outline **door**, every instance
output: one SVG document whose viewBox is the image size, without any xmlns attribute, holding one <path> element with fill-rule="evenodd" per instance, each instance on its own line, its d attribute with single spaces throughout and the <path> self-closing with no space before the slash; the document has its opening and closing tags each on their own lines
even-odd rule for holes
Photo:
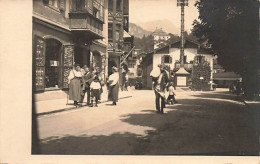
<svg viewBox="0 0 260 164">
<path fill-rule="evenodd" d="M 61 86 L 61 65 L 62 43 L 59 41 L 55 39 L 47 39 L 46 42 L 46 46 L 45 65 L 45 87 L 48 88 L 60 88 Z"/>
</svg>

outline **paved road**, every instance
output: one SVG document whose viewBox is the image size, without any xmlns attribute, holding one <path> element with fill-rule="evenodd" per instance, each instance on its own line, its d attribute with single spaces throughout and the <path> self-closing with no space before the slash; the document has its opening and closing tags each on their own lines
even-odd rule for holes
<svg viewBox="0 0 260 164">
<path fill-rule="evenodd" d="M 152 90 L 134 91 L 132 98 L 123 99 L 119 101 L 118 106 L 111 106 L 107 103 L 101 104 L 97 107 L 86 107 L 75 110 L 44 116 L 38 118 L 42 154 L 77 154 L 81 155 L 88 154 L 123 154 L 146 155 L 232 155 L 259 155 L 259 137 L 256 130 L 252 115 L 244 104 L 240 102 L 238 97 L 231 95 L 224 91 L 204 92 L 192 92 L 181 89 L 177 89 L 177 98 L 180 103 L 173 105 L 168 105 L 165 110 L 165 114 L 159 114 L 155 113 L 154 94 Z"/>
</svg>

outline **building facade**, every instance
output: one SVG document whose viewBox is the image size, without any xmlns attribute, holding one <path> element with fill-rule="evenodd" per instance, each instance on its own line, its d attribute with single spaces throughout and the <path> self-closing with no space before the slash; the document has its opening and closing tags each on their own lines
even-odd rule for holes
<svg viewBox="0 0 260 164">
<path fill-rule="evenodd" d="M 106 78 L 108 70 L 107 65 L 108 56 L 107 51 L 107 31 L 105 29 L 107 22 L 107 7 L 108 5 L 105 0 L 33 0 L 33 32 L 32 30 L 33 37 L 33 75 L 34 91 L 42 91 L 58 89 L 68 89 L 68 75 L 74 64 L 80 64 L 81 67 L 85 65 L 91 68 L 95 67 L 99 67 L 101 70 L 104 78 Z"/>
<path fill-rule="evenodd" d="M 163 64 L 167 66 L 168 66 L 170 74 L 175 76 L 174 77 L 174 81 L 173 81 L 177 87 L 186 87 L 190 86 L 191 77 L 192 77 L 193 66 L 200 63 L 205 61 L 208 62 L 211 69 L 210 72 L 210 77 L 212 82 L 213 76 L 213 58 L 214 58 L 211 52 L 211 51 L 206 48 L 199 45 L 199 44 L 192 41 L 186 39 L 185 41 L 184 48 L 184 66 L 182 69 L 181 65 L 180 60 L 180 41 L 175 42 L 167 45 L 163 47 L 155 49 L 151 56 L 151 53 L 149 58 L 148 54 L 146 58 L 147 61 L 152 61 L 152 68 L 155 68 L 159 66 L 157 65 Z M 152 69 L 146 69 L 150 66 L 150 62 L 145 62 L 142 64 L 146 64 L 142 67 L 145 68 L 145 69 L 143 73 L 144 78 L 143 80 L 147 85 L 144 87 L 148 88 L 152 88 L 151 83 L 152 85 L 151 78 L 148 78 L 149 71 L 151 72 Z M 152 55 L 152 59 L 150 59 L 151 57 Z M 144 74 L 145 71 L 145 75 Z"/>
<path fill-rule="evenodd" d="M 119 82 L 121 85 L 122 81 L 122 72 L 127 71 L 128 67 L 127 59 L 131 54 L 132 50 L 134 49 L 133 44 L 134 37 L 130 35 L 129 34 L 129 0 L 108 0 L 108 52 L 109 56 L 108 61 L 108 74 L 109 76 L 112 72 L 112 67 L 115 66 L 120 69 L 119 70 L 119 74 L 120 78 Z"/>
</svg>

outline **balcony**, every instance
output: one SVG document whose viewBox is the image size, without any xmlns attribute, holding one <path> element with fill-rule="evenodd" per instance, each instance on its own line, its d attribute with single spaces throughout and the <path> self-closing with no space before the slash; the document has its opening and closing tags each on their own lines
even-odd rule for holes
<svg viewBox="0 0 260 164">
<path fill-rule="evenodd" d="M 186 70 L 191 70 L 193 66 L 194 65 L 190 63 L 186 63 L 185 62 L 184 67 Z M 181 64 L 179 63 L 175 63 L 175 69 L 179 69 Z"/>
<path fill-rule="evenodd" d="M 92 35 L 94 39 L 99 39 L 103 38 L 102 34 L 104 21 L 104 7 L 99 3 L 95 0 L 91 1 L 92 0 L 71 0 L 70 3 L 70 10 L 69 14 L 70 22 L 70 28 L 72 31 L 81 32 L 87 32 Z"/>
<path fill-rule="evenodd" d="M 108 19 L 109 21 L 113 21 L 114 19 L 119 22 L 122 22 L 123 20 L 123 13 L 120 11 L 116 11 L 116 13 L 114 17 L 113 11 L 108 11 Z"/>
</svg>

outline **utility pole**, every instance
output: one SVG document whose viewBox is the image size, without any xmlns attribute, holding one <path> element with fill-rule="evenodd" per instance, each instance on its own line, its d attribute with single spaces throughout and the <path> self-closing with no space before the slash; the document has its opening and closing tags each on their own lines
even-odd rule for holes
<svg viewBox="0 0 260 164">
<path fill-rule="evenodd" d="M 180 66 L 183 67 L 184 67 L 184 7 L 187 6 L 188 6 L 188 0 L 177 0 L 177 6 L 181 6 L 181 39 L 180 54 Z"/>
</svg>

